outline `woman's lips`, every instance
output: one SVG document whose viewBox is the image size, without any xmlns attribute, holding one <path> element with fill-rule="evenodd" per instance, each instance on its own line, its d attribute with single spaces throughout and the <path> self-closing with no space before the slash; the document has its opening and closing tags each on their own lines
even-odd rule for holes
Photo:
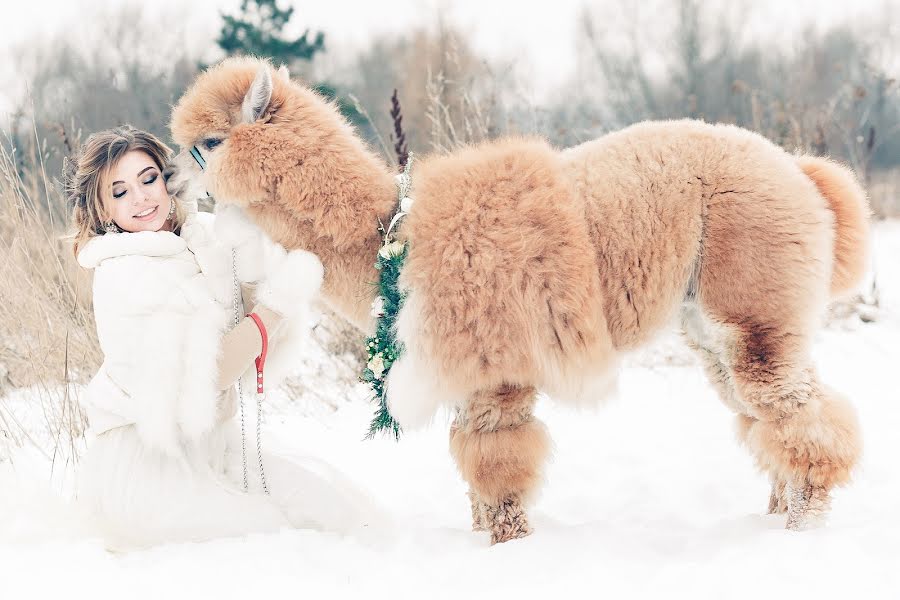
<svg viewBox="0 0 900 600">
<path fill-rule="evenodd" d="M 158 212 L 158 206 L 153 208 L 151 212 L 144 216 L 139 216 L 135 215 L 134 218 L 140 221 L 146 221 L 151 220 L 155 217 Z"/>
</svg>

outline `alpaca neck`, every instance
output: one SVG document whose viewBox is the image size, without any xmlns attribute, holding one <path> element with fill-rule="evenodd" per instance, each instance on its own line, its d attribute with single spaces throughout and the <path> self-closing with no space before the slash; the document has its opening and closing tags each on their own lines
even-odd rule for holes
<svg viewBox="0 0 900 600">
<path fill-rule="evenodd" d="M 396 187 L 393 175 L 383 163 L 365 150 L 352 161 L 345 149 L 341 157 L 341 168 L 333 170 L 335 177 L 325 185 L 316 187 L 320 194 L 315 201 L 317 207 L 328 207 L 314 211 L 311 219 L 298 219 L 288 210 L 276 210 L 271 213 L 267 230 L 281 232 L 278 241 L 288 248 L 303 248 L 317 255 L 323 264 L 325 273 L 322 288 L 322 295 L 330 307 L 365 332 L 374 329 L 374 321 L 370 314 L 371 304 L 377 294 L 378 271 L 374 267 L 382 239 L 379 229 L 379 222 L 387 225 L 396 208 Z"/>
</svg>

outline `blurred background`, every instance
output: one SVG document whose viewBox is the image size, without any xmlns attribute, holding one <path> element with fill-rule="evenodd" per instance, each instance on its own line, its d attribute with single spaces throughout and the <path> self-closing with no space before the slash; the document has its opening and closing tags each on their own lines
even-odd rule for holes
<svg viewBox="0 0 900 600">
<path fill-rule="evenodd" d="M 76 393 L 100 362 L 91 311 L 89 275 L 76 267 L 67 239 L 67 212 L 60 182 L 64 164 L 90 132 L 126 123 L 154 132 L 169 142 L 167 122 L 173 104 L 199 71 L 225 57 L 245 53 L 268 56 L 336 102 L 374 149 L 396 164 L 406 152 L 443 152 L 464 144 L 508 134 L 537 134 L 564 148 L 645 119 L 693 118 L 732 123 L 757 131 L 789 150 L 828 155 L 852 166 L 869 192 L 876 219 L 899 217 L 900 151 L 900 0 L 841 2 L 814 1 L 614 0 L 538 2 L 384 0 L 377 2 L 267 0 L 108 2 L 30 0 L 5 5 L 0 72 L 0 440 L 20 444 L 30 430 L 3 401 L 4 391 L 28 388 L 39 394 L 46 431 L 58 448 L 78 436 L 84 424 Z M 319 368 L 321 377 L 355 382 L 360 334 L 326 313 L 315 335 L 337 364 Z M 315 380 L 295 383 L 299 395 L 316 390 Z"/>
</svg>

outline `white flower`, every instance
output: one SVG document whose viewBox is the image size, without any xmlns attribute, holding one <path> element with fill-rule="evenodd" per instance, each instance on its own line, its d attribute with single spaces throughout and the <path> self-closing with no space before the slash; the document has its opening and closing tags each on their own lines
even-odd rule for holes
<svg viewBox="0 0 900 600">
<path fill-rule="evenodd" d="M 406 197 L 402 198 L 400 202 L 400 208 L 402 213 L 407 213 L 411 210 L 413 203 L 413 199 L 407 195 Z"/>
<path fill-rule="evenodd" d="M 384 313 L 384 304 L 385 300 L 382 296 L 377 296 L 371 304 L 371 316 L 376 318 L 381 317 Z"/>
<path fill-rule="evenodd" d="M 405 242 L 394 241 L 383 245 L 379 252 L 380 256 L 386 259 L 400 255 L 404 252 Z"/>
<path fill-rule="evenodd" d="M 368 362 L 367 367 L 371 370 L 373 374 L 376 379 L 381 379 L 385 369 L 384 362 L 381 351 Z"/>
</svg>

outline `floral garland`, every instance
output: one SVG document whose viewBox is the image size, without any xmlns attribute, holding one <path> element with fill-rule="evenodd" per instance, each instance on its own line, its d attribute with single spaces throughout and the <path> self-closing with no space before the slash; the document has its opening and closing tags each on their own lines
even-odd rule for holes
<svg viewBox="0 0 900 600">
<path fill-rule="evenodd" d="M 383 241 L 374 266 L 379 271 L 378 294 L 372 304 L 371 315 L 376 318 L 375 335 L 366 339 L 367 363 L 360 380 L 368 383 L 373 393 L 371 400 L 378 403 L 366 437 L 370 439 L 380 432 L 387 430 L 399 441 L 401 430 L 400 425 L 393 418 L 388 408 L 385 392 L 385 382 L 392 365 L 402 354 L 404 346 L 395 339 L 395 327 L 396 319 L 405 299 L 405 293 L 398 288 L 398 279 L 408 253 L 407 242 L 394 240 L 393 229 L 409 211 L 413 202 L 409 195 L 411 185 L 410 170 L 412 159 L 410 154 L 403 172 L 397 177 L 399 208 L 386 230 L 382 224 L 379 229 L 383 235 Z"/>
</svg>

